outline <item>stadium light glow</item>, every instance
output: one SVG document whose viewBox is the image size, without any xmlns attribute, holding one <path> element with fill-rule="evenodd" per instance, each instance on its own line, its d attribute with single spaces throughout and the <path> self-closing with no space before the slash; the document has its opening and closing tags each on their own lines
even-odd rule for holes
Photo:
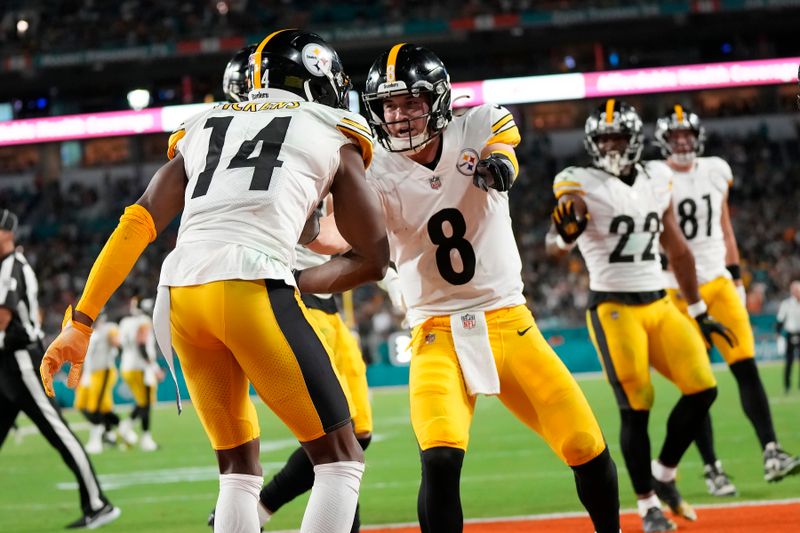
<svg viewBox="0 0 800 533">
<path fill-rule="evenodd" d="M 681 66 L 509 78 L 452 83 L 453 103 L 454 108 L 477 106 L 486 102 L 501 105 L 587 99 L 638 94 L 690 91 L 704 89 L 797 83 L 797 71 L 800 57 L 690 65 Z M 210 108 L 213 104 L 206 103 L 163 107 L 156 109 L 88 114 L 8 121 L 0 124 L 0 146 L 147 133 L 171 132 L 184 120 L 201 111 Z"/>
<path fill-rule="evenodd" d="M 129 105 L 133 110 L 138 111 L 144 109 L 150 104 L 151 98 L 150 92 L 145 89 L 135 89 L 127 93 L 127 100 Z"/>
</svg>

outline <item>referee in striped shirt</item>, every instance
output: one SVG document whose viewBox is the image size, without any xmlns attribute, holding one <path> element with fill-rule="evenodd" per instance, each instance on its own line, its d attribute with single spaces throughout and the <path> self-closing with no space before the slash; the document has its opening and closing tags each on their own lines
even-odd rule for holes
<svg viewBox="0 0 800 533">
<path fill-rule="evenodd" d="M 35 274 L 22 253 L 15 250 L 14 234 L 18 224 L 17 216 L 7 209 L 0 209 L 0 449 L 19 413 L 24 412 L 35 424 L 41 433 L 59 453 L 65 463 L 75 476 L 78 483 L 83 516 L 66 527 L 76 529 L 87 528 L 92 529 L 113 521 L 120 515 L 120 510 L 112 505 L 103 494 L 92 465 L 81 443 L 72 432 L 54 401 L 46 396 L 38 371 L 44 352 L 37 297 L 38 283 Z"/>
</svg>

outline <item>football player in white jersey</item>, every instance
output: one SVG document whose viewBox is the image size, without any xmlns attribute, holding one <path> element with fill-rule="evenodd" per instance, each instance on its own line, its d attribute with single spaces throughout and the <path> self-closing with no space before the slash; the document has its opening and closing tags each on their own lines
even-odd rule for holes
<svg viewBox="0 0 800 533">
<path fill-rule="evenodd" d="M 711 314 L 731 329 L 738 342 L 734 347 L 716 338 L 714 343 L 728 365 L 738 384 L 742 408 L 754 428 L 763 452 L 764 476 L 767 481 L 778 481 L 787 475 L 800 473 L 800 457 L 794 457 L 782 450 L 777 440 L 767 397 L 756 366 L 754 337 L 745 305 L 745 293 L 740 273 L 739 254 L 728 207 L 728 192 L 733 180 L 731 169 L 727 162 L 717 157 L 701 157 L 704 146 L 705 132 L 698 115 L 677 104 L 658 120 L 654 134 L 669 167 L 673 170 L 672 199 L 677 222 L 694 255 L 700 294 Z M 710 416 L 705 422 L 696 442 L 705 465 L 705 478 L 710 493 L 716 495 L 733 495 L 737 491 L 725 474 L 714 450 Z M 683 313 L 687 313 L 687 302 L 680 291 L 672 272 L 666 272 L 670 296 Z"/>
<path fill-rule="evenodd" d="M 167 162 L 154 176 L 142 197 L 128 208 L 97 259 L 78 303 L 67 311 L 64 328 L 48 350 L 40 369 L 46 392 L 52 396 L 52 376 L 66 362 L 73 363 L 67 383 L 74 386 L 84 356 L 92 322 L 115 289 L 120 285 L 145 247 L 182 210 L 177 246 L 164 261 L 154 316 L 156 339 L 171 366 L 172 346 L 177 352 L 193 404 L 217 456 L 220 474 L 215 531 L 255 533 L 260 530 L 256 504 L 263 481 L 259 457 L 259 424 L 249 393 L 249 384 L 299 439 L 314 465 L 315 481 L 301 527 L 303 533 L 347 533 L 352 525 L 363 468 L 363 452 L 353 433 L 349 406 L 321 333 L 312 321 L 296 290 L 318 293 L 339 292 L 383 277 L 388 261 L 388 244 L 377 198 L 365 182 L 364 171 L 373 154 L 364 119 L 345 110 L 349 83 L 335 51 L 316 34 L 297 30 L 278 30 L 262 40 L 249 60 L 250 101 L 240 104 L 221 104 L 190 119 L 170 139 Z M 354 246 L 350 253 L 293 274 L 294 250 L 315 207 L 329 192 L 341 201 L 335 217 L 343 236 Z"/>
<path fill-rule="evenodd" d="M 350 402 L 355 436 L 364 451 L 372 439 L 372 412 L 368 394 L 365 363 L 357 340 L 341 318 L 336 301 L 331 294 L 304 294 L 301 298 L 332 351 L 335 365 L 341 379 L 344 392 Z M 259 497 L 259 519 L 262 526 L 284 505 L 312 488 L 314 480 L 314 467 L 303 448 L 299 446 L 289 457 L 286 463 L 261 490 Z M 256 45 L 249 45 L 236 52 L 227 65 L 223 77 L 223 90 L 229 102 L 244 102 L 248 100 L 249 86 L 247 82 L 247 68 L 250 55 L 256 50 Z M 295 269 L 305 269 L 320 265 L 330 260 L 330 256 L 316 253 L 301 245 L 295 247 Z M 332 205 L 331 198 L 326 198 L 318 207 L 319 217 L 323 216 Z M 351 533 L 358 533 L 360 529 L 360 514 L 357 506 Z M 208 525 L 213 527 L 215 522 L 215 509 L 208 518 Z"/>
<path fill-rule="evenodd" d="M 120 370 L 123 381 L 128 385 L 135 402 L 134 408 L 129 417 L 120 421 L 119 432 L 126 441 L 133 444 L 139 441 L 139 447 L 144 451 L 156 451 L 158 447 L 150 431 L 151 406 L 155 399 L 158 382 L 163 379 L 164 375 L 156 360 L 156 350 L 151 315 L 154 301 L 148 298 L 142 299 L 137 296 L 130 300 L 130 315 L 123 318 L 119 324 L 119 333 L 121 353 L 120 362 Z M 141 440 L 132 425 L 136 419 L 140 420 L 142 431 Z"/>
<path fill-rule="evenodd" d="M 697 289 L 693 257 L 676 223 L 671 206 L 670 186 L 672 171 L 662 162 L 638 163 L 643 146 L 642 123 L 634 108 L 611 98 L 590 115 L 585 124 L 585 145 L 595 164 L 590 167 L 569 167 L 557 175 L 553 185 L 558 204 L 552 219 L 565 245 L 577 242 L 590 274 L 590 291 L 587 321 L 592 339 L 616 397 L 621 415 L 621 447 L 635 492 L 645 531 L 671 531 L 677 526 L 661 512 L 659 498 L 668 503 L 674 513 L 693 520 L 697 515 L 681 498 L 675 485 L 675 472 L 680 459 L 690 445 L 718 392 L 701 336 L 695 329 L 691 320 L 679 312 L 666 295 L 658 250 L 660 241 L 670 259 L 683 292 L 691 303 L 690 310 L 707 339 L 713 333 L 728 337 L 728 330 L 710 318 Z M 665 440 L 657 460 L 652 461 L 647 426 L 654 395 L 649 371 L 651 366 L 673 382 L 683 394 L 669 417 Z"/>
<path fill-rule="evenodd" d="M 599 533 L 619 531 L 619 505 L 616 470 L 596 419 L 577 383 L 540 333 L 522 295 L 521 262 L 510 223 L 508 193 L 519 171 L 514 149 L 521 138 L 511 113 L 500 106 L 481 105 L 458 117 L 452 117 L 450 80 L 444 65 L 434 53 L 420 46 L 401 42 L 379 56 L 369 71 L 364 100 L 373 130 L 380 142 L 367 177 L 380 196 L 408 319 L 413 329 L 409 391 L 412 423 L 421 453 L 422 477 L 417 507 L 422 533 L 451 533 L 463 530 L 463 516 L 460 499 L 460 475 L 478 394 L 497 395 L 510 411 L 544 439 L 563 462 L 573 468 L 579 497 Z"/>
<path fill-rule="evenodd" d="M 120 344 L 118 324 L 107 321 L 105 315 L 101 315 L 93 332 L 86 353 L 85 364 L 81 378 L 81 386 L 76 393 L 74 407 L 82 412 L 92 425 L 85 448 L 88 454 L 100 454 L 103 450 L 103 442 L 115 443 L 117 436 L 114 430 L 121 421 L 114 411 L 113 390 L 118 378 L 116 360 Z"/>
</svg>

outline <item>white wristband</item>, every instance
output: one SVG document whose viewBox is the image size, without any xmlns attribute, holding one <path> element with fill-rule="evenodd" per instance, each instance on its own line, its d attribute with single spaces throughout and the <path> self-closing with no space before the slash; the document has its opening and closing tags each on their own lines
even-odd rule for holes
<svg viewBox="0 0 800 533">
<path fill-rule="evenodd" d="M 557 247 L 562 250 L 566 251 L 570 251 L 572 249 L 573 245 L 564 241 L 560 234 L 557 234 L 555 242 Z"/>
<path fill-rule="evenodd" d="M 702 299 L 690 305 L 689 304 L 687 309 L 689 314 L 693 319 L 700 315 L 707 312 L 707 306 Z"/>
</svg>

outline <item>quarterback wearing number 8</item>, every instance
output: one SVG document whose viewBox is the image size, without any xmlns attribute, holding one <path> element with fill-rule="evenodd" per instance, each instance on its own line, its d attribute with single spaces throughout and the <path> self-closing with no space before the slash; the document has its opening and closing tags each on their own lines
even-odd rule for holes
<svg viewBox="0 0 800 533">
<path fill-rule="evenodd" d="M 654 137 L 674 174 L 672 192 L 672 200 L 678 223 L 694 255 L 700 294 L 712 315 L 731 328 L 738 342 L 732 346 L 716 337 L 714 343 L 727 363 L 737 382 L 742 406 L 758 437 L 763 453 L 765 481 L 776 482 L 788 475 L 800 473 L 800 457 L 794 457 L 782 450 L 777 441 L 767 397 L 756 366 L 754 337 L 745 305 L 745 294 L 740 273 L 738 249 L 730 218 L 727 199 L 733 180 L 731 168 L 726 161 L 717 157 L 702 157 L 705 135 L 704 127 L 696 114 L 677 104 L 657 121 Z M 695 441 L 704 461 L 705 479 L 710 494 L 722 496 L 734 494 L 736 490 L 723 470 L 714 450 L 710 417 Z M 687 302 L 680 290 L 671 270 L 666 274 L 670 297 L 682 311 L 687 312 Z"/>
<path fill-rule="evenodd" d="M 539 331 L 522 295 L 521 263 L 511 226 L 508 195 L 519 169 L 514 150 L 521 137 L 510 111 L 496 105 L 479 105 L 459 117 L 452 117 L 450 80 L 442 61 L 428 49 L 410 44 L 397 44 L 377 58 L 368 74 L 364 102 L 374 132 L 380 143 L 367 177 L 378 193 L 383 207 L 392 255 L 413 330 L 410 381 L 411 420 L 421 453 L 422 477 L 417 507 L 422 533 L 451 533 L 463 531 L 463 518 L 459 492 L 460 474 L 478 394 L 496 395 L 522 422 L 541 435 L 558 457 L 573 469 L 579 496 L 599 533 L 617 533 L 619 529 L 618 495 L 616 471 L 597 421 L 580 388 Z"/>
</svg>

